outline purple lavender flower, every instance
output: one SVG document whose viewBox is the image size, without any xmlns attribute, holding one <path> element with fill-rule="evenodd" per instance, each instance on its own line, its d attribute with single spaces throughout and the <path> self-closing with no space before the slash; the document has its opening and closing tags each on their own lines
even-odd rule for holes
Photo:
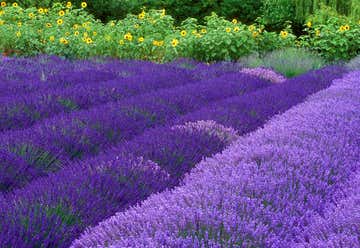
<svg viewBox="0 0 360 248">
<path fill-rule="evenodd" d="M 235 141 L 239 137 L 237 133 L 233 128 L 224 126 L 215 122 L 216 121 L 210 120 L 206 121 L 200 120 L 201 121 L 192 122 L 188 122 L 183 125 L 177 125 L 172 127 L 173 130 L 177 129 L 184 130 L 190 133 L 196 132 L 197 131 L 201 131 L 206 133 L 210 135 L 213 135 L 217 137 L 221 140 L 229 144 Z"/>
<path fill-rule="evenodd" d="M 189 71 L 176 68 L 169 68 L 169 66 L 163 66 L 167 69 L 158 68 L 151 73 L 147 74 L 147 76 L 131 75 L 113 80 L 105 80 L 100 82 L 92 75 L 89 80 L 81 79 L 85 81 L 63 88 L 47 89 L 39 90 L 35 93 L 23 95 L 18 93 L 14 96 L 4 97 L 0 98 L 0 114 L 2 117 L 0 121 L 0 132 L 9 129 L 16 129 L 29 127 L 41 119 L 48 118 L 60 113 L 76 111 L 82 109 L 87 109 L 93 106 L 103 104 L 108 102 L 117 101 L 136 95 L 163 88 L 168 88 L 193 83 L 195 83 Z M 77 73 L 70 75 L 73 82 L 76 75 L 83 77 L 83 73 Z M 125 68 L 122 66 L 117 66 L 119 71 Z M 63 79 L 64 82 L 69 80 Z M 146 63 L 143 67 L 147 66 Z"/>
<path fill-rule="evenodd" d="M 150 128 L 167 124 L 179 116 L 197 109 L 211 102 L 231 96 L 239 95 L 269 86 L 268 82 L 237 72 L 227 74 L 205 81 L 147 93 L 132 97 L 116 102 L 112 102 L 86 110 L 77 111 L 69 114 L 63 114 L 36 124 L 32 127 L 24 130 L 6 132 L 0 136 L 2 140 L 1 147 L 26 160 L 35 169 L 37 176 L 41 176 L 49 172 L 53 172 L 68 164 L 68 160 L 78 160 L 95 155 L 113 145 L 130 139 Z"/>
<path fill-rule="evenodd" d="M 258 77 L 269 81 L 275 83 L 281 83 L 285 81 L 286 81 L 286 77 L 268 68 L 258 67 L 256 68 L 245 68 L 240 71 L 243 73 L 244 73 Z"/>
<path fill-rule="evenodd" d="M 305 102 L 274 118 L 262 128 L 246 137 L 241 137 L 226 151 L 202 162 L 185 178 L 182 186 L 150 197 L 140 205 L 118 213 L 109 219 L 102 222 L 96 227 L 88 229 L 82 237 L 74 242 L 72 247 L 96 247 L 100 246 L 119 247 L 293 247 L 302 231 L 312 224 L 314 214 L 324 215 L 326 209 L 339 194 L 339 187 L 346 184 L 359 168 L 359 159 L 360 149 L 358 135 L 360 131 L 360 70 L 348 75 L 341 80 L 336 80 L 333 86 L 312 96 Z M 329 229 L 336 235 L 321 235 L 322 243 L 315 242 L 304 247 L 324 247 L 328 245 L 358 245 L 358 240 L 353 236 L 358 234 L 358 228 L 355 220 L 344 212 L 337 215 L 336 224 Z M 356 198 L 358 191 L 357 186 L 349 194 L 356 201 L 348 200 L 350 212 L 357 209 Z M 313 240 L 310 236 L 306 242 Z"/>
</svg>

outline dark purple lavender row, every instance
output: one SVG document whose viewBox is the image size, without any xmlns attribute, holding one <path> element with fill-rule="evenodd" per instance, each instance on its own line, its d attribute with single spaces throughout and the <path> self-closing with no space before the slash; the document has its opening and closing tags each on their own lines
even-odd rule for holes
<svg viewBox="0 0 360 248">
<path fill-rule="evenodd" d="M 9 131 L 0 136 L 1 141 L 0 148 L 12 153 L 27 162 L 26 168 L 32 168 L 30 170 L 15 169 L 32 174 L 27 178 L 34 178 L 43 176 L 57 169 L 63 165 L 67 165 L 69 160 L 77 160 L 97 154 L 101 151 L 119 142 L 130 139 L 148 129 L 160 125 L 164 125 L 181 115 L 197 109 L 211 102 L 221 99 L 250 92 L 270 85 L 269 83 L 240 73 L 232 73 L 198 84 L 191 84 L 170 89 L 165 89 L 137 96 L 121 101 L 98 106 L 89 110 L 79 111 L 65 115 L 60 115 L 54 118 L 45 120 L 28 129 L 20 131 Z M 14 180 L 13 185 L 9 190 L 25 183 Z M 9 168 L 6 165 L 0 168 Z"/>
<path fill-rule="evenodd" d="M 15 191 L 0 202 L 0 217 L 2 221 L 0 225 L 0 247 L 35 247 L 39 246 L 48 247 L 68 247 L 73 239 L 79 236 L 86 227 L 94 225 L 118 211 L 129 207 L 146 198 L 153 193 L 161 191 L 173 184 L 173 179 L 157 164 L 148 160 L 120 154 L 104 161 L 96 160 L 71 166 L 47 177 L 36 180 L 23 189 Z M 225 142 L 214 135 L 209 135 L 201 131 L 188 132 L 187 130 L 180 129 L 170 130 L 159 130 L 158 144 L 147 147 L 148 151 L 152 150 L 155 154 L 151 157 L 157 157 L 162 166 L 172 163 L 187 163 L 194 164 L 194 160 L 200 160 L 202 156 L 211 155 L 223 148 Z M 166 145 L 158 151 L 159 145 Z"/>
<path fill-rule="evenodd" d="M 108 68 L 97 68 L 100 67 L 93 63 L 79 61 L 73 62 L 54 57 L 44 62 L 37 62 L 30 59 L 11 59 L 10 62 L 0 65 L 0 97 L 26 94 L 32 92 L 63 88 L 80 83 L 96 82 L 109 80 L 118 77 L 117 73 L 113 70 L 111 71 L 112 66 L 108 64 Z"/>
<path fill-rule="evenodd" d="M 205 129 L 214 121 L 225 126 L 234 128 L 239 136 L 248 133 L 262 126 L 268 119 L 277 114 L 282 113 L 297 104 L 301 102 L 309 95 L 328 87 L 335 78 L 342 76 L 342 69 L 337 67 L 330 67 L 316 71 L 288 80 L 284 83 L 279 85 L 275 85 L 242 95 L 233 97 L 222 101 L 217 101 L 199 110 L 177 118 L 173 123 L 180 125 L 190 122 L 195 122 L 206 120 L 211 121 L 198 124 Z M 195 145 L 180 145 L 173 134 L 172 126 L 162 128 L 152 129 L 136 137 L 130 141 L 125 142 L 113 147 L 107 151 L 107 156 L 99 156 L 98 161 L 104 161 L 108 157 L 110 160 L 114 154 L 131 154 L 134 156 L 140 156 L 158 163 L 162 168 L 168 172 L 176 184 L 182 179 L 183 175 L 193 168 L 194 165 L 199 162 L 203 155 L 200 153 L 192 158 L 193 163 L 189 162 L 188 156 L 179 156 L 177 153 L 179 150 L 182 155 L 186 154 L 185 150 L 190 149 L 190 155 L 196 149 Z M 214 130 L 217 125 L 213 125 Z M 204 149 L 199 145 L 199 149 Z"/>
<path fill-rule="evenodd" d="M 270 87 L 254 92 L 243 97 L 233 97 L 213 104 L 213 105 L 183 116 L 175 122 L 180 124 L 188 121 L 205 120 L 215 120 L 219 123 L 225 126 L 230 126 L 237 130 L 240 135 L 254 130 L 265 123 L 268 118 L 284 111 L 304 100 L 307 96 L 330 86 L 332 80 L 341 76 L 345 72 L 344 68 L 336 66 L 331 66 L 318 70 L 309 72 L 300 76 L 286 80 L 284 83 L 274 85 Z M 234 114 L 238 118 L 233 118 Z"/>
<path fill-rule="evenodd" d="M 81 83 L 99 82 L 119 78 L 146 77 L 151 74 L 160 72 L 165 74 L 166 70 L 185 69 L 192 74 L 194 79 L 208 79 L 216 77 L 232 72 L 238 72 L 242 67 L 237 64 L 223 62 L 209 65 L 188 60 L 182 60 L 176 61 L 170 64 L 157 64 L 145 61 L 122 61 L 107 59 L 76 61 L 65 60 L 54 56 L 40 56 L 38 57 L 29 59 L 23 58 L 9 59 L 3 60 L 0 66 L 0 97 L 17 95 L 40 91 L 56 89 L 67 87 Z"/>
<path fill-rule="evenodd" d="M 144 75 L 134 75 L 120 79 L 100 81 L 88 81 L 70 86 L 64 89 L 48 89 L 35 93 L 23 95 L 18 94 L 7 97 L 0 98 L 0 132 L 11 129 L 25 128 L 30 126 L 42 119 L 51 117 L 59 113 L 65 113 L 87 108 L 109 102 L 116 101 L 135 95 L 163 88 L 169 88 L 198 82 L 192 78 L 192 74 L 187 70 L 174 67 L 172 68 L 166 66 L 166 70 L 160 68 Z"/>
<path fill-rule="evenodd" d="M 14 203 L 1 207 L 4 211 L 2 216 L 12 216 L 5 223 L 15 223 L 4 227 L 0 240 L 4 240 L 3 245 L 10 245 L 26 244 L 24 240 L 30 244 L 37 241 L 32 239 L 33 233 L 43 229 L 49 232 L 41 232 L 40 242 L 66 248 L 71 238 L 78 237 L 76 231 L 84 230 L 86 224 L 93 225 L 116 211 L 121 211 L 144 198 L 135 196 L 132 202 L 127 199 L 102 198 L 102 194 L 113 195 L 120 189 L 114 185 L 102 187 L 107 191 L 96 191 L 82 195 L 77 191 L 78 186 L 77 181 L 88 182 L 90 178 L 85 171 L 100 167 L 104 170 L 104 165 L 109 164 L 117 157 L 121 160 L 129 157 L 144 157 L 157 163 L 162 170 L 168 173 L 169 177 L 165 181 L 158 180 L 162 188 L 156 188 L 155 192 L 173 186 L 197 163 L 204 157 L 209 156 L 220 151 L 234 139 L 235 132 L 210 122 L 199 122 L 193 125 L 187 124 L 183 126 L 165 127 L 148 130 L 143 134 L 110 150 L 109 152 L 64 169 L 46 178 L 34 181 L 24 188 L 7 196 L 6 201 Z M 66 217 L 70 216 L 78 221 L 69 223 L 65 221 L 63 216 L 56 212 L 51 212 L 50 216 L 46 215 L 46 210 L 54 208 L 59 205 L 66 210 Z M 22 219 L 31 214 L 32 225 L 23 226 L 17 223 Z M 314 84 L 318 78 L 310 75 L 307 79 Z M 237 119 L 240 113 L 247 110 L 239 110 L 239 113 L 233 113 L 232 118 Z M 63 233 L 68 240 L 57 238 L 59 233 Z M 129 192 L 145 190 L 142 188 L 132 188 Z M 117 177 L 126 181 L 126 177 L 118 173 Z M 78 175 L 75 183 L 70 175 Z M 88 202 L 94 203 L 91 211 L 88 206 Z M 259 103 L 250 101 L 249 106 L 254 105 Z M 43 211 L 35 207 L 39 205 L 43 206 Z M 16 231 L 18 234 L 17 239 L 12 236 Z M 299 84 L 304 83 L 305 79 L 301 78 Z M 59 223 L 60 227 L 52 223 Z M 282 97 L 287 97 L 284 92 Z M 247 93 L 242 98 L 247 98 Z M 99 202 L 100 197 L 104 202 Z M 331 80 L 329 77 L 323 80 Z M 292 80 L 293 85 L 296 80 Z M 318 89 L 314 86 L 314 91 Z M 116 165 L 121 167 L 121 163 Z M 52 195 L 51 199 L 47 196 Z M 251 119 L 252 115 L 247 117 Z M 66 202 L 65 206 L 61 205 Z"/>
<path fill-rule="evenodd" d="M 176 64 L 158 64 L 142 61 L 125 61 L 111 60 L 107 59 L 102 61 L 71 61 L 62 59 L 58 57 L 41 56 L 37 58 L 27 59 L 24 58 L 8 59 L 0 64 L 0 97 L 17 95 L 46 90 L 60 89 L 74 85 L 83 83 L 100 82 L 110 80 L 117 78 L 122 79 L 124 78 L 141 77 L 145 78 L 150 75 L 160 73 L 165 74 L 166 70 L 183 69 Z M 221 67 L 208 66 L 210 71 L 220 72 L 224 69 Z M 198 70 L 195 69 L 192 71 L 197 74 Z"/>
<path fill-rule="evenodd" d="M 355 198 L 349 201 L 349 208 L 338 215 L 336 221 L 328 219 L 314 223 L 314 215 L 322 216 L 327 206 L 334 201 L 338 202 L 337 197 L 359 169 L 360 96 L 359 71 L 335 82 L 334 86 L 311 97 L 304 103 L 275 118 L 263 127 L 248 136 L 240 138 L 224 152 L 202 162 L 185 178 L 183 185 L 173 190 L 154 195 L 149 198 L 140 205 L 119 213 L 94 228 L 88 229 L 82 237 L 74 242 L 72 247 L 193 247 L 277 247 L 281 248 L 296 247 L 358 247 L 358 216 Z M 354 187 L 355 192 L 343 192 L 342 195 L 357 196 L 359 187 Z M 304 240 L 298 239 L 304 234 L 308 234 Z M 305 230 L 308 226 L 312 227 L 310 233 Z M 322 226 L 325 221 L 330 226 Z"/>
</svg>

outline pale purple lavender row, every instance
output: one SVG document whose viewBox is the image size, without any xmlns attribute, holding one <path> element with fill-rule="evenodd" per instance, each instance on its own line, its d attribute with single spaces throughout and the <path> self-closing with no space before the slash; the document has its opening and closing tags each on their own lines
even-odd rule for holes
<svg viewBox="0 0 360 248">
<path fill-rule="evenodd" d="M 99 221 L 142 200 L 152 192 L 156 192 L 159 188 L 140 187 L 137 183 L 132 186 L 137 188 L 126 189 L 135 196 L 130 199 L 124 197 L 115 198 L 106 196 L 117 195 L 120 185 L 110 184 L 106 180 L 96 182 L 107 191 L 94 190 L 86 184 L 93 178 L 93 174 L 89 175 L 86 171 L 92 171 L 100 165 L 101 170 L 96 172 L 99 178 L 102 174 L 106 166 L 121 166 L 122 161 L 128 161 L 128 157 L 143 157 L 147 160 L 152 160 L 170 177 L 165 179 L 159 178 L 158 183 L 162 190 L 177 184 L 184 174 L 203 158 L 220 151 L 231 142 L 237 138 L 237 134 L 233 129 L 224 127 L 212 121 L 199 121 L 194 123 L 152 129 L 128 142 L 124 143 L 97 157 L 84 161 L 77 165 L 73 165 L 47 177 L 34 181 L 24 188 L 8 195 L 0 209 L 3 209 L 2 217 L 8 225 L 4 225 L 3 230 L 0 234 L 0 240 L 3 246 L 17 246 L 21 244 L 25 247 L 30 244 L 38 242 L 45 244 L 50 244 L 61 247 L 66 247 L 72 238 L 76 238 L 87 225 L 94 225 Z M 314 92 L 318 87 L 318 78 L 310 75 L 306 80 L 300 78 L 299 85 L 309 80 L 314 86 Z M 126 183 L 128 173 L 134 176 L 135 172 L 122 172 L 126 175 L 118 174 L 118 183 Z M 20 225 L 22 219 L 30 215 L 33 222 L 27 226 Z M 240 109 L 238 114 L 234 113 L 232 117 L 235 121 L 244 110 Z M 88 193 L 82 193 L 77 189 L 90 188 Z M 78 220 L 70 223 L 66 222 L 69 218 Z M 65 211 L 66 219 L 61 215 L 64 209 L 70 209 Z M 53 210 L 60 205 L 60 213 Z M 64 239 L 58 238 L 60 233 L 64 235 Z M 43 211 L 36 208 L 41 204 Z M 243 119 L 244 122 L 253 123 L 244 119 Z M 83 182 L 84 187 L 78 183 Z M 49 214 L 47 209 L 52 209 Z M 283 97 L 287 97 L 285 91 Z M 6 202 L 12 202 L 8 206 Z M 254 117 L 248 116 L 249 120 Z M 40 234 L 36 237 L 35 232 Z M 294 84 L 294 79 L 290 82 Z"/>
<path fill-rule="evenodd" d="M 42 121 L 27 130 L 9 131 L 0 136 L 1 141 L 0 148 L 20 157 L 27 162 L 26 169 L 20 168 L 12 168 L 16 171 L 27 173 L 26 177 L 21 174 L 15 174 L 20 178 L 36 178 L 58 169 L 62 166 L 68 164 L 68 160 L 76 160 L 95 155 L 101 151 L 117 143 L 134 137 L 149 128 L 166 124 L 181 115 L 197 109 L 211 102 L 232 96 L 254 91 L 261 88 L 268 87 L 270 83 L 238 72 L 227 74 L 217 78 L 200 83 L 190 84 L 169 89 L 164 89 L 96 107 L 88 110 L 83 110 L 68 114 L 64 114 Z M 27 181 L 14 178 L 12 186 L 7 190 L 26 184 Z M 12 169 L 5 164 L 0 169 L 3 174 Z"/>
<path fill-rule="evenodd" d="M 199 82 L 199 80 L 194 80 L 190 71 L 174 67 L 164 66 L 166 70 L 159 68 L 147 74 L 137 74 L 122 78 L 112 80 L 96 81 L 88 81 L 70 86 L 64 89 L 59 88 L 50 90 L 48 89 L 29 94 L 23 95 L 16 94 L 11 96 L 0 98 L 0 113 L 1 117 L 0 124 L 0 132 L 5 130 L 14 129 L 25 128 L 30 126 L 41 119 L 48 118 L 60 113 L 65 113 L 87 108 L 109 102 L 121 100 L 131 96 L 163 88 L 168 88 Z"/>
<path fill-rule="evenodd" d="M 355 248 L 360 247 L 360 241 L 359 237 L 360 231 L 360 172 L 359 170 L 351 176 L 351 180 L 337 190 L 340 192 L 334 196 L 334 203 L 332 204 L 325 210 L 323 215 L 314 214 L 305 230 L 299 233 L 296 240 L 291 246 L 295 248 L 333 248 L 344 247 Z M 357 168 L 360 168 L 360 162 L 359 162 Z"/>
<path fill-rule="evenodd" d="M 151 196 L 139 206 L 133 207 L 124 212 L 119 212 L 114 216 L 95 227 L 87 230 L 82 237 L 74 242 L 72 247 L 238 247 L 292 247 L 300 234 L 312 224 L 314 214 L 323 215 L 327 206 L 335 201 L 340 187 L 348 182 L 359 168 L 360 148 L 359 144 L 360 120 L 360 71 L 347 75 L 344 79 L 336 81 L 334 86 L 311 97 L 304 103 L 275 118 L 262 128 L 248 136 L 239 139 L 226 151 L 202 162 L 185 178 L 183 185 L 173 190 Z M 357 244 L 358 232 L 356 221 L 357 211 L 354 216 L 339 214 L 337 223 L 348 224 L 345 228 L 330 226 L 328 231 L 342 232 L 338 237 L 321 235 L 322 243 L 310 242 L 311 236 L 303 243 L 303 247 L 326 247 L 330 245 L 337 247 L 349 247 L 344 244 Z M 350 204 L 351 212 L 357 209 L 355 201 Z M 354 187 L 357 196 L 359 187 Z"/>
<path fill-rule="evenodd" d="M 286 77 L 285 77 L 279 73 L 276 72 L 268 68 L 259 67 L 257 68 L 243 68 L 241 71 L 241 72 L 258 77 L 259 77 L 263 79 L 268 80 L 273 83 L 281 83 L 285 81 L 286 81 Z"/>
</svg>

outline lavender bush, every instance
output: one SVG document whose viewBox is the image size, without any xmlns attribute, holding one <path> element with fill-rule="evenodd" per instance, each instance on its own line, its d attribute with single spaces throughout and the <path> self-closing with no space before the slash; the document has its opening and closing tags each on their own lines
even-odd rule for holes
<svg viewBox="0 0 360 248">
<path fill-rule="evenodd" d="M 202 162 L 186 178 L 181 187 L 152 196 L 140 205 L 119 213 L 95 227 L 87 230 L 82 237 L 74 242 L 72 247 L 258 247 L 291 247 L 303 240 L 303 247 L 316 247 L 354 245 L 358 245 L 356 223 L 353 219 L 346 218 L 349 214 L 335 214 L 338 219 L 333 221 L 345 227 L 332 226 L 326 229 L 329 236 L 321 234 L 322 243 L 313 240 L 310 231 L 304 232 L 313 225 L 317 226 L 319 222 L 313 224 L 314 215 L 323 215 L 339 194 L 339 187 L 346 184 L 359 169 L 359 158 L 360 150 L 358 134 L 360 130 L 360 71 L 356 71 L 335 82 L 330 88 L 312 96 L 304 103 L 275 118 L 266 125 L 249 136 L 238 139 L 235 144 L 221 154 Z M 352 197 L 357 195 L 358 187 L 354 186 L 354 190 L 344 194 Z M 356 211 L 356 203 L 349 201 L 349 211 Z M 310 235 L 304 239 L 300 239 L 303 232 Z M 335 203 L 341 208 L 342 203 Z M 335 232 L 337 236 L 329 235 Z"/>
<path fill-rule="evenodd" d="M 181 115 L 200 108 L 210 102 L 232 96 L 239 95 L 269 86 L 268 82 L 238 72 L 223 75 L 219 77 L 199 83 L 190 84 L 169 89 L 164 89 L 149 93 L 136 96 L 120 101 L 98 106 L 89 110 L 78 111 L 70 114 L 63 114 L 51 119 L 41 122 L 26 130 L 7 132 L 0 136 L 2 140 L 0 147 L 26 160 L 34 169 L 34 174 L 31 178 L 43 176 L 58 169 L 63 166 L 68 164 L 68 160 L 76 160 L 97 154 L 101 151 L 119 142 L 127 140 L 141 133 L 146 129 L 160 125 L 164 125 Z"/>
<path fill-rule="evenodd" d="M 238 138 L 237 133 L 234 129 L 225 127 L 213 121 L 200 121 L 193 123 L 185 123 L 181 125 L 162 127 L 151 129 L 129 141 L 123 143 L 96 157 L 84 161 L 79 164 L 74 164 L 56 173 L 33 182 L 23 188 L 7 195 L 2 207 L 4 223 L 11 223 L 3 227 L 0 237 L 3 241 L 2 245 L 30 244 L 40 242 L 54 246 L 65 247 L 84 230 L 87 225 L 95 225 L 99 221 L 144 199 L 153 192 L 166 189 L 177 184 L 189 170 L 205 156 L 209 156 L 220 151 L 225 147 Z M 159 178 L 160 187 L 139 186 L 139 184 L 132 184 L 122 192 L 126 195 L 132 195 L 132 198 L 127 198 L 122 195 L 118 198 L 113 198 L 120 186 L 116 182 L 109 185 L 104 182 L 100 181 L 98 185 L 102 185 L 99 190 L 85 185 L 89 182 L 94 181 L 94 173 L 98 176 L 103 170 L 93 172 L 96 167 L 106 168 L 108 164 L 112 165 L 121 183 L 127 182 L 127 176 L 130 172 L 121 170 L 123 161 L 130 161 L 132 167 L 134 159 L 129 160 L 128 156 L 132 158 L 144 157 L 145 161 L 150 160 L 154 162 L 166 176 Z M 21 220 L 25 218 L 31 213 L 32 222 L 28 225 L 21 225 Z M 235 120 L 243 110 L 239 110 L 239 114 L 235 114 L 231 117 Z M 37 236 L 33 233 L 39 233 L 39 230 L 48 230 Z M 60 212 L 52 211 L 60 205 Z M 89 192 L 78 189 L 89 188 Z M 16 232 L 18 233 L 17 238 L 12 235 Z M 287 92 L 283 90 L 285 98 Z M 68 221 L 69 218 L 76 221 Z M 242 95 L 245 99 L 247 94 Z M 249 120 L 254 117 L 248 116 Z M 251 100 L 248 107 L 251 107 Z M 60 232 L 63 235 L 57 236 Z M 37 240 L 32 239 L 36 236 Z M 107 196 L 105 200 L 103 195 Z"/>
<path fill-rule="evenodd" d="M 297 236 L 298 239 L 291 245 L 294 247 L 300 248 L 311 247 L 327 247 L 331 248 L 340 247 L 360 247 L 359 235 L 360 231 L 360 175 L 358 170 L 352 177 L 352 179 L 343 186 L 338 188 L 339 194 L 335 194 L 336 198 L 333 203 L 328 206 L 324 212 L 323 216 L 316 213 L 314 215 L 309 222 L 310 224 L 306 227 L 304 231 L 300 232 Z"/>
<path fill-rule="evenodd" d="M 159 129 L 157 139 L 145 143 L 136 151 L 143 150 L 145 157 L 157 158 L 157 163 L 138 157 L 115 152 L 110 155 L 105 155 L 70 166 L 56 173 L 33 182 L 24 188 L 7 195 L 1 207 L 0 216 L 4 220 L 0 226 L 0 246 L 25 247 L 39 245 L 61 247 L 68 247 L 73 239 L 77 237 L 87 226 L 96 224 L 103 219 L 109 217 L 117 211 L 123 210 L 132 205 L 144 199 L 151 194 L 173 185 L 175 180 L 162 168 L 184 164 L 194 164 L 194 160 L 200 161 L 202 156 L 211 155 L 221 150 L 224 146 L 224 141 L 216 137 L 200 131 L 190 133 L 184 129 L 167 130 Z M 143 135 L 144 139 L 137 139 L 145 142 L 148 135 Z M 27 224 L 23 223 L 23 219 L 28 219 Z M 157 149 L 162 146 L 165 150 Z"/>
<path fill-rule="evenodd" d="M 281 83 L 287 80 L 286 79 L 286 78 L 280 74 L 268 68 L 256 67 L 258 68 L 244 68 L 240 71 L 243 73 L 256 76 L 269 81 L 273 83 Z"/>
<path fill-rule="evenodd" d="M 175 122 L 181 124 L 188 121 L 192 122 L 199 120 L 216 120 L 218 123 L 228 127 L 232 127 L 238 131 L 239 135 L 252 131 L 264 124 L 271 116 L 280 113 L 301 102 L 309 95 L 330 86 L 331 82 L 345 72 L 343 68 L 336 66 L 331 66 L 318 70 L 312 71 L 297 77 L 292 78 L 281 84 L 277 84 L 267 88 L 256 91 L 240 97 L 233 97 L 214 103 L 207 107 L 183 116 Z"/>
<path fill-rule="evenodd" d="M 168 88 L 197 82 L 192 78 L 191 72 L 177 68 L 170 68 L 166 66 L 166 71 L 159 68 L 151 73 L 131 75 L 121 78 L 113 80 L 96 81 L 86 81 L 61 89 L 47 89 L 30 94 L 24 95 L 18 94 L 11 96 L 0 98 L 0 114 L 2 117 L 0 121 L 0 131 L 11 129 L 27 128 L 35 123 L 35 122 L 44 118 L 49 118 L 57 114 L 65 112 L 70 112 L 82 109 L 86 109 L 95 105 L 103 104 L 108 102 L 121 100 L 131 96 L 163 88 Z M 141 66 L 147 66 L 147 63 Z"/>
</svg>

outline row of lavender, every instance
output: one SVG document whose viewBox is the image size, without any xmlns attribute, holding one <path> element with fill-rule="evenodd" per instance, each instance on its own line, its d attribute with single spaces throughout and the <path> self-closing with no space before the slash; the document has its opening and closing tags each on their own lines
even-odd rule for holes
<svg viewBox="0 0 360 248">
<path fill-rule="evenodd" d="M 138 123 L 142 123 L 144 118 L 130 119 L 121 115 L 126 121 L 124 126 L 117 115 L 106 116 L 101 113 L 96 120 L 106 125 L 108 119 L 117 119 L 108 126 L 116 129 L 120 125 L 119 131 L 129 130 L 130 135 L 117 138 L 117 142 L 122 141 L 115 146 L 104 146 L 100 149 L 111 148 L 102 154 L 78 163 L 74 163 L 47 177 L 36 180 L 32 178 L 24 180 L 30 183 L 22 189 L 4 195 L 1 201 L 0 216 L 4 221 L 0 229 L 0 245 L 5 246 L 25 247 L 42 246 L 66 247 L 88 226 L 95 225 L 100 221 L 139 202 L 151 194 L 177 185 L 188 171 L 205 156 L 210 156 L 220 151 L 238 136 L 254 130 L 262 125 L 273 115 L 284 111 L 303 100 L 306 96 L 329 86 L 334 78 L 339 77 L 343 72 L 341 68 L 330 67 L 289 80 L 284 83 L 270 86 L 266 82 L 237 73 L 223 74 L 218 84 L 215 78 L 209 83 L 197 84 L 196 88 L 188 88 L 184 86 L 175 89 L 176 94 L 171 90 L 157 91 L 157 101 L 150 95 L 141 96 L 142 99 L 128 100 L 129 104 L 142 104 L 140 109 L 145 108 L 146 112 L 140 111 L 141 115 L 152 121 L 138 127 Z M 43 124 L 33 126 L 30 132 L 38 132 L 33 137 L 56 137 L 56 132 L 42 132 Z M 20 182 L 18 186 L 22 186 L 22 179 L 29 174 L 24 173 L 22 177 L 16 177 L 14 181 Z M 62 138 L 59 148 L 71 139 Z M 185 114 L 206 104 L 208 105 L 195 112 Z M 73 119 L 66 119 L 59 130 Z M 226 128 L 221 124 L 232 126 L 237 130 Z M 10 136 L 14 139 L 19 132 L 13 132 Z M 220 100 L 220 99 L 234 95 L 230 99 Z M 166 126 L 149 129 L 163 124 Z M 187 123 L 188 120 L 201 122 Z M 77 135 L 79 128 L 72 132 Z M 91 133 L 82 132 L 90 137 Z M 58 125 L 54 120 L 51 125 Z M 43 170 L 43 174 L 49 173 Z"/>
<path fill-rule="evenodd" d="M 85 232 L 82 237 L 74 242 L 72 247 L 310 247 L 360 247 L 359 235 L 360 231 L 359 217 L 360 175 L 360 70 L 346 75 L 343 79 L 334 81 L 333 86 L 314 95 L 305 102 L 276 117 L 262 128 L 246 137 L 241 137 L 224 152 L 202 162 L 185 178 L 182 186 L 150 197 L 140 205 L 119 213 Z"/>
<path fill-rule="evenodd" d="M 49 118 L 58 114 L 72 112 L 82 109 L 86 109 L 109 102 L 118 101 L 136 95 L 159 89 L 172 87 L 205 81 L 225 73 L 240 71 L 240 67 L 229 64 L 207 66 L 190 61 L 176 62 L 172 64 L 158 65 L 147 62 L 131 61 L 126 62 L 112 61 L 107 61 L 103 63 L 90 63 L 89 61 L 77 62 L 62 61 L 55 57 L 40 57 L 34 61 L 27 59 L 10 59 L 0 67 L 0 116 L 0 132 L 13 129 L 27 128 L 42 119 Z M 259 68 L 257 69 L 243 69 L 241 72 L 259 77 L 271 82 L 280 82 L 286 80 L 282 76 L 268 69 Z M 17 70 L 27 72 L 27 78 L 21 75 Z M 43 79 L 38 75 L 42 73 L 47 76 Z M 181 68 L 186 65 L 192 69 Z M 206 79 L 203 78 L 206 72 Z"/>
<path fill-rule="evenodd" d="M 0 79 L 1 95 L 8 95 L 0 97 L 0 113 L 2 117 L 0 123 L 0 131 L 9 129 L 22 128 L 30 126 L 40 119 L 48 118 L 62 112 L 68 112 L 80 109 L 84 109 L 107 102 L 120 100 L 130 96 L 162 88 L 172 87 L 194 82 L 193 71 L 188 70 L 172 65 L 158 65 L 150 63 L 133 61 L 125 62 L 107 62 L 102 64 L 96 63 L 90 65 L 88 61 L 82 62 L 74 62 L 69 65 L 70 61 L 64 61 L 66 70 L 48 75 L 46 80 L 42 80 L 37 77 L 39 73 L 35 66 L 42 65 L 46 67 L 43 70 L 56 67 L 58 61 L 56 59 L 47 59 L 43 64 L 39 62 L 34 64 L 27 60 L 31 65 L 19 65 L 19 60 L 10 60 L 4 67 L 17 67 L 23 70 L 28 71 L 30 67 L 35 67 L 34 71 L 28 73 L 28 79 L 21 78 L 10 82 Z M 176 77 L 181 74 L 181 78 Z"/>
<path fill-rule="evenodd" d="M 213 101 L 253 91 L 271 84 L 267 82 L 238 72 L 226 74 L 217 78 L 198 83 L 186 84 L 171 88 L 158 90 L 102 105 L 86 110 L 76 111 L 70 114 L 64 113 L 36 124 L 30 128 L 16 131 L 9 131 L 0 136 L 2 141 L 0 147 L 3 151 L 3 160 L 8 161 L 1 169 L 1 179 L 2 190 L 6 191 L 23 186 L 30 181 L 55 171 L 75 160 L 80 160 L 97 154 L 101 151 L 115 144 L 132 138 L 149 128 L 164 125 L 181 115 L 195 110 Z M 11 163 L 16 156 L 16 164 Z"/>
</svg>

